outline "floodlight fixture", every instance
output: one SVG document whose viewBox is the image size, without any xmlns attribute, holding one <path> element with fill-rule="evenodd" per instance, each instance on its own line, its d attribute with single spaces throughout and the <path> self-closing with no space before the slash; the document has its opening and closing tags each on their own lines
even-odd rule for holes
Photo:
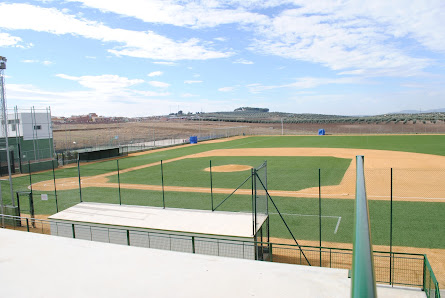
<svg viewBox="0 0 445 298">
<path fill-rule="evenodd" d="M 0 56 L 0 69 L 6 69 L 6 64 L 7 60 L 6 57 Z"/>
</svg>

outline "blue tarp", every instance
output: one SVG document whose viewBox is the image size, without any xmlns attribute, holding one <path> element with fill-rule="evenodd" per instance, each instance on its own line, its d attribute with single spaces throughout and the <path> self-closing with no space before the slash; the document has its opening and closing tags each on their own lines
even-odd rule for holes
<svg viewBox="0 0 445 298">
<path fill-rule="evenodd" d="M 325 135 L 325 129 L 319 129 L 318 131 L 318 135 Z"/>
<path fill-rule="evenodd" d="M 191 136 L 190 139 L 190 144 L 197 144 L 198 140 L 198 137 L 196 136 Z"/>
</svg>

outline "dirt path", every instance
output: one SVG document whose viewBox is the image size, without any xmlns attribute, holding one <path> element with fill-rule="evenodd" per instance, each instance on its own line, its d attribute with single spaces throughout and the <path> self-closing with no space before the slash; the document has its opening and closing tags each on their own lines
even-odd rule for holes
<svg viewBox="0 0 445 298">
<path fill-rule="evenodd" d="M 400 201 L 445 202 L 445 157 L 434 155 L 395 151 L 360 149 L 322 148 L 250 148 L 248 149 L 221 149 L 185 156 L 163 161 L 163 164 L 189 158 L 195 158 L 221 156 L 327 156 L 352 159 L 350 166 L 346 171 L 339 185 L 323 186 L 321 190 L 323 198 L 336 198 L 355 199 L 355 155 L 365 155 L 365 171 L 367 195 L 370 200 L 388 200 L 390 187 L 390 167 L 394 168 L 394 183 L 393 198 Z M 109 183 L 107 177 L 118 174 L 114 171 L 100 175 L 82 178 L 82 187 L 107 187 L 114 188 L 119 186 L 115 183 Z M 318 197 L 318 187 L 294 191 L 270 190 L 270 194 L 274 196 L 291 197 Z M 56 180 L 58 190 L 78 189 L 78 178 L 63 178 Z M 210 188 L 192 187 L 164 186 L 167 191 L 210 193 Z M 121 188 L 130 189 L 155 190 L 161 190 L 161 186 L 155 185 L 129 184 L 121 184 Z M 53 190 L 53 180 L 49 180 L 33 184 L 33 189 L 45 191 Z M 119 171 L 121 174 L 154 166 L 158 166 L 161 162 L 155 162 Z M 213 188 L 214 193 L 230 194 L 233 189 Z M 250 194 L 250 190 L 239 189 L 238 194 Z"/>
<path fill-rule="evenodd" d="M 204 169 L 205 171 L 210 172 L 211 169 L 212 171 L 213 172 L 232 172 L 247 171 L 252 169 L 252 167 L 247 165 L 237 165 L 231 164 L 229 165 L 215 166 L 211 168 L 209 167 Z"/>
</svg>

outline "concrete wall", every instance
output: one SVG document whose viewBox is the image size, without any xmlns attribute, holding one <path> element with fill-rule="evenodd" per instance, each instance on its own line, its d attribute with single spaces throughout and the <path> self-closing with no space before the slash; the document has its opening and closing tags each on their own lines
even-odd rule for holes
<svg viewBox="0 0 445 298">
<path fill-rule="evenodd" d="M 41 139 L 45 139 L 52 138 L 51 123 L 49 123 L 48 115 L 45 113 L 19 113 L 19 117 L 21 121 L 21 123 L 23 134 L 23 140 Z"/>
<path fill-rule="evenodd" d="M 39 139 L 45 139 L 52 138 L 52 132 L 50 119 L 48 113 L 36 112 L 35 114 L 30 112 L 26 113 L 19 112 L 17 115 L 11 114 L 7 114 L 8 124 L 8 137 L 22 137 L 26 140 Z M 4 137 L 4 132 L 3 127 L 0 131 L 0 137 Z"/>
</svg>

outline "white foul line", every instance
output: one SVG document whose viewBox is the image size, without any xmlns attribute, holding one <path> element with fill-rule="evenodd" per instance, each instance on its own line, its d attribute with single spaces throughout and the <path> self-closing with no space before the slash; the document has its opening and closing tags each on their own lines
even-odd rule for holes
<svg viewBox="0 0 445 298">
<path fill-rule="evenodd" d="M 335 234 L 336 234 L 340 223 L 341 222 L 341 218 L 339 215 L 337 223 L 334 233 Z"/>
<path fill-rule="evenodd" d="M 322 215 L 321 217 L 333 218 L 337 218 L 338 219 L 337 222 L 336 227 L 334 231 L 334 234 L 336 234 L 338 230 L 341 220 L 341 216 L 330 216 Z M 285 213 L 281 213 L 282 215 L 293 216 L 298 216 L 319 217 L 319 215 L 301 214 L 295 214 Z M 272 212 L 268 214 L 279 214 L 277 213 L 272 213 Z"/>
</svg>

